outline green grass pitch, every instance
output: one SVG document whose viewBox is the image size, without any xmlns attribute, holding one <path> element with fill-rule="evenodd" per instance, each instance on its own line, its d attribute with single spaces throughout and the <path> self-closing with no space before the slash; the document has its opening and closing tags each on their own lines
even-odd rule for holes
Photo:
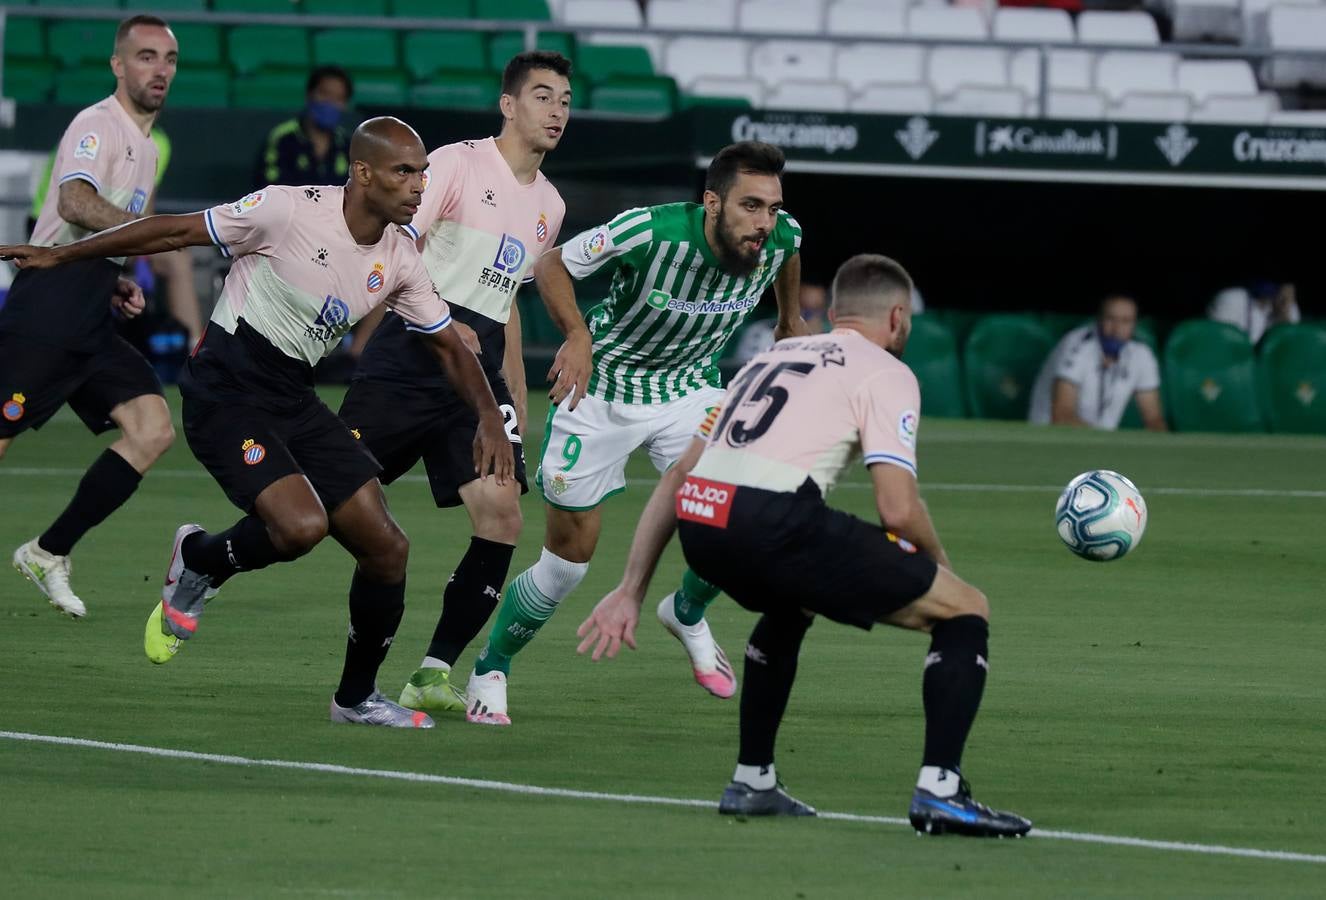
<svg viewBox="0 0 1326 900">
<path fill-rule="evenodd" d="M 1326 818 L 1320 814 L 1322 720 L 1325 707 L 1322 534 L 1326 521 L 1326 439 L 1031 430 L 1019 424 L 925 421 L 920 440 L 921 487 L 958 572 L 992 599 L 991 679 L 963 764 L 981 800 L 1027 814 L 1043 829 L 1318 854 L 1326 852 Z M 1321 897 L 1321 862 L 1250 858 L 1032 837 L 1018 842 L 918 838 L 904 825 L 826 820 L 733 822 L 709 810 L 542 796 L 297 769 L 276 769 L 0 739 L 0 867 L 11 897 L 637 897 Z M 588 578 L 512 668 L 510 729 L 486 729 L 445 718 L 433 732 L 405 733 L 331 726 L 325 713 L 343 652 L 350 559 L 330 540 L 304 560 L 231 580 L 180 657 L 161 668 L 143 658 L 140 639 L 177 523 L 225 527 L 237 515 L 180 440 L 125 508 L 76 548 L 74 584 L 90 611 L 81 623 L 59 618 L 14 571 L 0 571 L 0 668 L 5 694 L 0 730 L 221 754 L 492 780 L 547 787 L 715 801 L 735 763 L 737 703 L 714 701 L 692 682 L 680 647 L 647 617 L 637 651 L 598 665 L 574 654 L 576 625 L 617 578 L 654 470 L 633 459 L 631 489 L 606 505 L 604 536 Z M 810 631 L 779 747 L 779 772 L 795 794 L 824 810 L 903 817 L 921 748 L 920 674 L 925 638 L 884 628 L 868 634 L 821 621 Z M 101 445 L 65 412 L 41 432 L 22 435 L 0 466 L 0 550 L 7 554 L 50 522 Z M 412 539 L 407 613 L 380 684 L 396 693 L 427 645 L 445 580 L 469 536 L 464 512 L 435 510 L 422 482 L 389 487 L 390 504 Z M 1130 475 L 1150 503 L 1150 530 L 1132 557 L 1103 566 L 1076 559 L 1059 544 L 1051 522 L 1057 484 L 1097 466 Z M 754 617 L 723 598 L 710 611 L 715 633 L 736 662 Z M 531 494 L 512 574 L 535 560 L 542 537 L 543 509 Z M 856 472 L 831 500 L 866 517 L 873 508 L 864 473 Z M 651 595 L 669 591 L 683 564 L 673 545 Z"/>
</svg>

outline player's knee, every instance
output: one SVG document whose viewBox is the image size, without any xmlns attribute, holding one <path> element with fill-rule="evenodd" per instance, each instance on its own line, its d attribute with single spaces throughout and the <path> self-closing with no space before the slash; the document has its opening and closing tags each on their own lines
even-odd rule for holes
<svg viewBox="0 0 1326 900">
<path fill-rule="evenodd" d="M 288 559 L 294 559 L 311 551 L 328 533 L 328 522 L 325 512 L 320 509 L 314 510 L 295 512 L 285 516 L 278 522 L 269 522 L 268 526 L 274 546 Z"/>
<path fill-rule="evenodd" d="M 488 511 L 480 520 L 476 535 L 492 541 L 514 545 L 518 542 L 523 525 L 523 517 L 518 503 L 500 505 Z"/>
<path fill-rule="evenodd" d="M 990 611 L 988 599 L 982 591 L 973 587 L 967 586 L 965 590 L 961 592 L 955 615 L 976 615 L 988 622 L 990 617 Z"/>
<path fill-rule="evenodd" d="M 383 537 L 380 545 L 376 547 L 372 560 L 367 563 L 374 570 L 374 574 L 385 583 L 396 583 L 405 578 L 408 563 L 409 549 L 409 539 L 399 527 L 392 527 Z"/>
<path fill-rule="evenodd" d="M 171 446 L 174 442 L 176 435 L 174 427 L 168 418 L 163 421 L 149 425 L 138 437 L 138 443 L 142 452 L 154 462 L 162 456 Z"/>
</svg>

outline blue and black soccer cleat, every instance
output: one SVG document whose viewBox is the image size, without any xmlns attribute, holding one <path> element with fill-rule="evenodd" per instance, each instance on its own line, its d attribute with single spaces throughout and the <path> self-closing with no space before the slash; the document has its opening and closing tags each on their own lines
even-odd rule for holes
<svg viewBox="0 0 1326 900">
<path fill-rule="evenodd" d="M 947 798 L 941 798 L 919 787 L 914 792 L 909 811 L 909 820 L 918 833 L 937 835 L 948 833 L 980 837 L 1021 837 L 1032 829 L 1032 821 L 1014 813 L 990 809 L 972 798 L 969 784 L 963 779 L 956 794 Z"/>
<path fill-rule="evenodd" d="M 757 790 L 743 783 L 732 781 L 725 789 L 720 800 L 719 809 L 720 814 L 746 816 L 816 816 L 816 811 L 812 807 L 794 798 L 785 792 L 781 783 L 767 790 Z"/>
</svg>

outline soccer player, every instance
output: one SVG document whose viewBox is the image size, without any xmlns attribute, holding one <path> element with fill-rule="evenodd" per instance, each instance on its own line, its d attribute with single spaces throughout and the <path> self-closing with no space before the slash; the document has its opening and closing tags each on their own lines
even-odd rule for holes
<svg viewBox="0 0 1326 900">
<path fill-rule="evenodd" d="M 141 294 L 133 283 L 120 277 L 124 259 L 112 253 L 46 271 L 22 271 L 16 276 L 0 315 L 0 459 L 18 434 L 43 425 L 66 402 L 94 434 L 117 427 L 122 433 L 85 472 L 70 503 L 47 529 L 15 550 L 12 562 L 60 612 L 77 619 L 86 614 L 86 606 L 70 587 L 71 553 L 77 541 L 130 499 L 145 473 L 173 443 L 174 432 L 162 387 L 150 364 L 113 329 L 111 306 L 134 312 L 141 308 Z M 177 70 L 178 44 L 167 24 L 156 16 L 138 15 L 122 21 L 117 29 L 110 64 L 117 81 L 115 94 L 79 112 L 61 138 L 45 198 L 31 240 L 37 246 L 56 246 L 138 218 L 149 205 L 158 158 L 157 147 L 149 135 Z"/>
<path fill-rule="evenodd" d="M 366 347 L 339 414 L 383 465 L 382 483 L 389 484 L 423 458 L 435 503 L 442 508 L 465 504 L 474 532 L 467 550 L 444 589 L 441 615 L 420 667 L 409 679 L 399 699 L 403 706 L 433 711 L 465 709 L 465 695 L 450 684 L 450 671 L 462 651 L 479 634 L 499 600 L 522 525 L 519 496 L 527 490 L 522 444 L 525 423 L 526 395 L 519 315 L 512 301 L 543 251 L 554 246 L 566 208 L 559 194 L 539 170 L 546 153 L 556 148 L 568 120 L 571 97 L 569 60 L 556 52 L 532 51 L 514 56 L 505 68 L 499 105 L 505 121 L 498 137 L 441 146 L 429 155 L 428 183 L 410 230 L 421 236 L 423 261 L 439 294 L 447 299 L 455 321 L 473 329 L 482 348 L 479 359 L 503 414 L 515 461 L 515 480 L 501 486 L 477 476 L 469 455 L 477 420 L 400 316 L 388 313 Z M 551 395 L 556 403 L 589 377 L 590 334 L 573 299 L 562 297 L 549 310 L 568 340 L 552 366 L 562 374 Z"/>
<path fill-rule="evenodd" d="M 472 464 L 505 485 L 514 466 L 499 410 L 473 353 L 450 326 L 450 310 L 435 292 L 406 226 L 419 208 L 427 157 L 417 133 L 396 118 L 366 120 L 351 137 L 351 176 L 344 187 L 270 187 L 198 214 L 150 217 L 62 247 L 0 247 L 0 255 L 36 269 L 107 254 L 148 254 L 185 246 L 214 244 L 235 260 L 209 327 L 180 379 L 185 435 L 193 453 L 245 515 L 231 528 L 215 534 L 189 523 L 177 529 L 162 594 L 147 622 L 143 646 L 152 662 L 166 663 L 195 632 L 205 602 L 232 575 L 303 556 L 329 533 L 351 553 L 357 564 L 349 592 L 350 628 L 343 674 L 330 706 L 331 721 L 407 727 L 431 727 L 432 719 L 397 705 L 376 691 L 375 679 L 403 612 L 408 541 L 388 512 L 377 477 L 380 465 L 313 391 L 313 367 L 365 313 L 380 303 L 389 303 L 435 354 L 458 392 L 478 413 Z"/>
<path fill-rule="evenodd" d="M 926 724 L 923 760 L 909 815 L 918 832 L 1020 837 L 1032 827 L 1027 819 L 974 802 L 959 768 L 964 745 L 979 705 L 988 669 L 988 602 L 983 593 L 956 577 L 917 489 L 916 446 L 920 401 L 917 379 L 900 359 L 910 330 L 911 279 L 899 264 L 879 255 L 859 255 L 842 264 L 832 284 L 831 333 L 787 340 L 755 358 L 735 377 L 725 397 L 707 419 L 678 468 L 692 468 L 674 497 L 661 484 L 646 507 L 629 566 L 652 571 L 675 519 L 687 564 L 760 617 L 746 648 L 740 714 L 740 748 L 736 770 L 719 803 L 720 813 L 748 815 L 814 815 L 814 809 L 783 792 L 774 769 L 774 741 L 794 681 L 801 642 L 815 614 L 868 630 L 877 622 L 931 634 L 922 680 Z M 580 652 L 615 655 L 623 641 L 633 647 L 641 596 L 618 590 L 603 599 L 580 628 Z M 860 455 L 869 471 L 881 525 L 873 525 L 827 506 L 824 498 L 849 462 Z"/>
<path fill-rule="evenodd" d="M 544 546 L 539 560 L 511 582 L 467 688 L 470 722 L 510 725 L 506 695 L 509 664 L 583 578 L 600 535 L 600 503 L 624 489 L 626 457 L 642 445 L 662 473 L 684 452 L 696 426 L 721 395 L 716 356 L 771 285 L 778 299 L 780 338 L 802 326 L 798 311 L 801 227 L 782 208 L 783 152 L 770 144 L 743 141 L 720 150 L 708 168 L 703 203 L 678 203 L 624 211 L 610 222 L 580 234 L 535 264 L 539 292 L 554 306 L 574 302 L 574 279 L 612 273 L 609 297 L 588 314 L 594 360 L 584 399 L 551 406 L 537 481 L 548 507 Z M 718 590 L 688 572 L 680 589 L 659 603 L 659 618 L 686 648 L 697 682 L 724 699 L 735 694 L 735 675 L 702 616 Z"/>
</svg>

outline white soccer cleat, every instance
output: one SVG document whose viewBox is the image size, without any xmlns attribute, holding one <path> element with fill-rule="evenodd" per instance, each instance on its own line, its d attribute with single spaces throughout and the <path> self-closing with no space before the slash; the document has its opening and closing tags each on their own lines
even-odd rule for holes
<svg viewBox="0 0 1326 900">
<path fill-rule="evenodd" d="M 738 686 L 734 671 L 725 654 L 715 641 L 705 618 L 694 625 L 685 625 L 676 618 L 674 604 L 674 594 L 669 594 L 660 601 L 657 608 L 657 614 L 660 621 L 669 632 L 681 642 L 690 658 L 696 682 L 718 699 L 729 699 L 735 695 Z"/>
<path fill-rule="evenodd" d="M 496 670 L 481 676 L 472 672 L 469 680 L 466 692 L 468 703 L 466 710 L 466 718 L 469 723 L 502 726 L 511 726 L 511 720 L 507 712 L 507 679 L 505 674 Z"/>
<path fill-rule="evenodd" d="M 16 549 L 13 555 L 13 566 L 33 583 L 59 612 L 76 619 L 83 617 L 86 613 L 86 607 L 79 597 L 73 593 L 69 583 L 72 566 L 69 557 L 50 554 L 38 545 L 35 538 Z"/>
</svg>

